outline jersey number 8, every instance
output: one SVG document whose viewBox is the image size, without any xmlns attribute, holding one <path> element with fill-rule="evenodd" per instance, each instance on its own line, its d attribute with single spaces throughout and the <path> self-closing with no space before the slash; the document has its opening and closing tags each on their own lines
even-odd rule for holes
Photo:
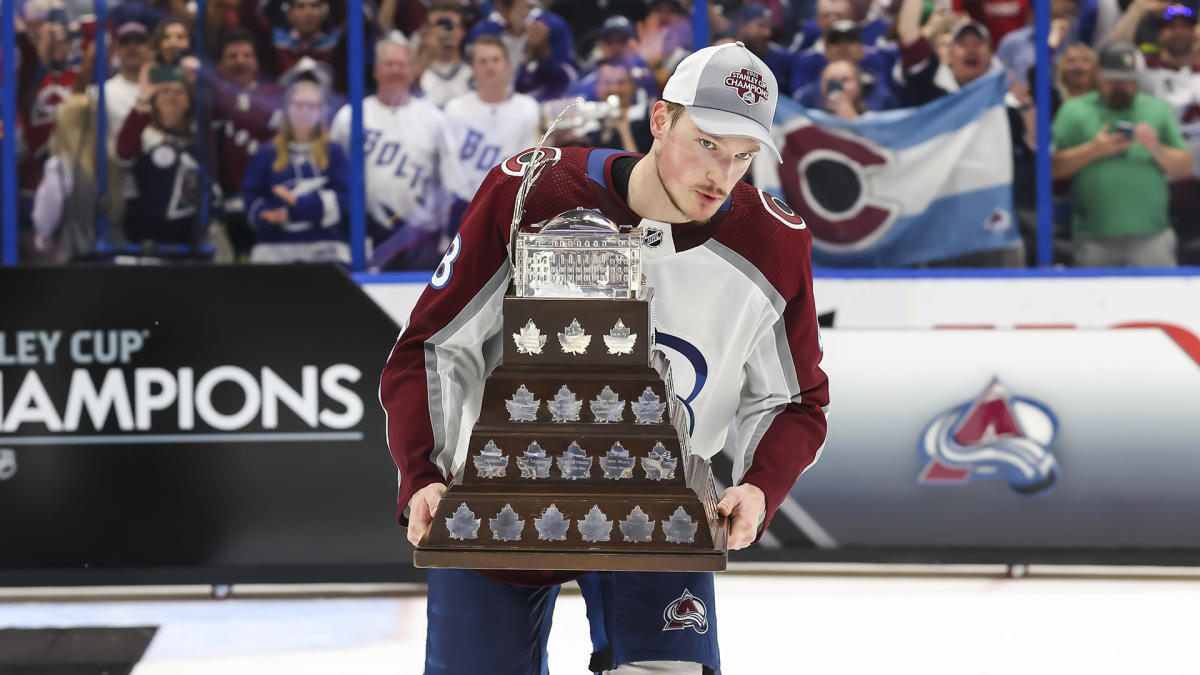
<svg viewBox="0 0 1200 675">
<path fill-rule="evenodd" d="M 461 234 L 456 234 L 439 265 L 435 271 L 429 283 L 434 289 L 439 290 L 443 288 L 447 285 L 453 274 L 453 265 L 459 256 L 461 252 L 462 243 L 461 238 Z"/>
</svg>

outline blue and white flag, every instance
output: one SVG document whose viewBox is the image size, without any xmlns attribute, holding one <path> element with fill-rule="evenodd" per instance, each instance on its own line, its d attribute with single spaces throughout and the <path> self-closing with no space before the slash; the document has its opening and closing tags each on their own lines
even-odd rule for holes
<svg viewBox="0 0 1200 675">
<path fill-rule="evenodd" d="M 1014 244 L 1020 237 L 1013 215 L 1012 188 L 1013 169 L 1011 136 L 1004 100 L 1008 82 L 1002 70 L 984 77 L 957 92 L 920 107 L 873 113 L 856 120 L 844 120 L 781 98 L 775 114 L 774 133 L 783 158 L 782 166 L 767 162 L 755 163 L 755 184 L 785 199 L 806 221 L 814 237 L 813 265 L 829 267 L 887 267 L 906 266 Z"/>
</svg>

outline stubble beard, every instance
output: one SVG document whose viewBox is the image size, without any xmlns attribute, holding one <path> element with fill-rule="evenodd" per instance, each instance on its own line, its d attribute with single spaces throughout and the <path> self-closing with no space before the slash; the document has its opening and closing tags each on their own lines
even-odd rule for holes
<svg viewBox="0 0 1200 675">
<path fill-rule="evenodd" d="M 654 161 L 655 173 L 660 183 L 661 188 L 666 195 L 672 206 L 675 210 L 690 222 L 695 222 L 699 224 L 707 224 L 712 217 L 692 220 L 675 199 L 673 194 L 666 184 L 661 171 L 659 160 L 661 151 L 656 150 L 654 153 Z"/>
</svg>

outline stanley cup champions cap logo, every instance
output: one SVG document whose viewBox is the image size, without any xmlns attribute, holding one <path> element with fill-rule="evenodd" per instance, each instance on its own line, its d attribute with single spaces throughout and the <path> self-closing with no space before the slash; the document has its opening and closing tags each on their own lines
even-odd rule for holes
<svg viewBox="0 0 1200 675">
<path fill-rule="evenodd" d="M 740 42 L 701 48 L 682 61 L 664 87 L 662 100 L 684 105 L 690 118 L 702 132 L 715 136 L 733 136 L 753 139 L 778 162 L 782 160 L 771 131 L 778 95 L 778 83 L 767 65 Z"/>
<path fill-rule="evenodd" d="M 737 91 L 739 98 L 749 105 L 753 105 L 768 99 L 770 94 L 761 73 L 747 68 L 742 68 L 729 74 L 725 79 L 724 85 Z"/>
</svg>

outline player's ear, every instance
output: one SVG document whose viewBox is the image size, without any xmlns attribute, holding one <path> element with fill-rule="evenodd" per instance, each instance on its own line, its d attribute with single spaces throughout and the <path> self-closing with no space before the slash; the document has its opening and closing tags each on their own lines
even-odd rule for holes
<svg viewBox="0 0 1200 675">
<path fill-rule="evenodd" d="M 653 105 L 650 121 L 650 127 L 652 135 L 655 139 L 662 138 L 670 124 L 667 102 L 660 100 Z"/>
</svg>

